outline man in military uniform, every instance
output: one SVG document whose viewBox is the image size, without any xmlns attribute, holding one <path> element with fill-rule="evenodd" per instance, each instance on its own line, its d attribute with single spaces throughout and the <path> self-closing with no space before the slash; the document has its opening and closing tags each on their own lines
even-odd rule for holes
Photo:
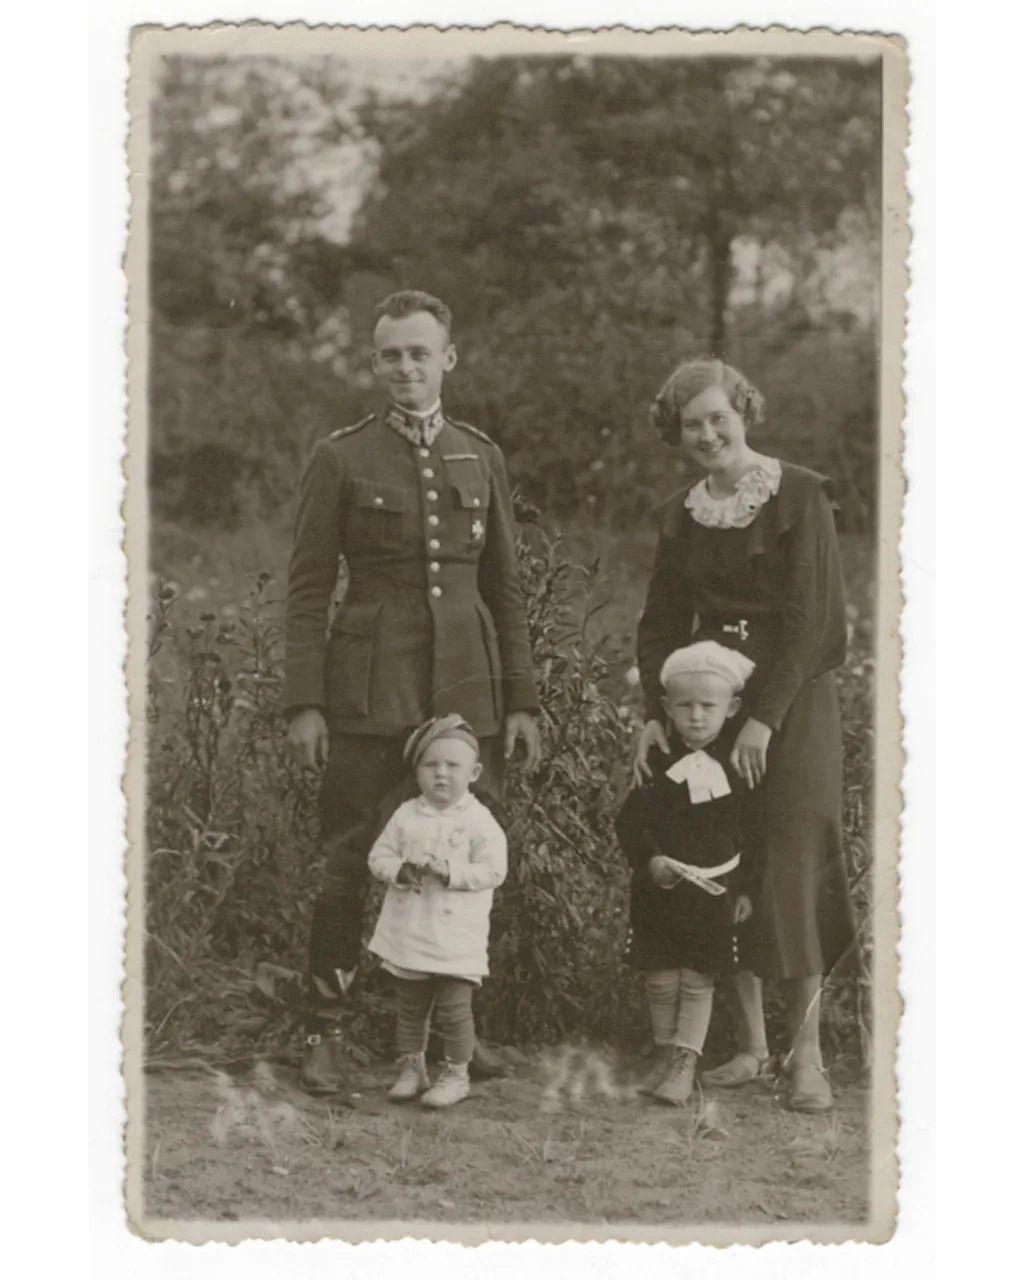
<svg viewBox="0 0 1024 1280">
<path fill-rule="evenodd" d="M 503 453 L 482 431 L 447 417 L 440 402 L 443 378 L 456 364 L 449 309 L 439 300 L 417 290 L 395 293 L 377 307 L 372 366 L 390 401 L 380 411 L 319 441 L 302 483 L 287 590 L 285 707 L 291 741 L 306 766 L 322 766 L 321 825 L 326 858 L 325 881 L 313 916 L 308 974 L 317 1006 L 308 1023 L 303 1081 L 313 1091 L 331 1092 L 343 1086 L 335 1013 L 358 965 L 369 848 L 379 827 L 401 795 L 403 743 L 410 730 L 432 716 L 458 711 L 481 737 L 482 787 L 500 791 L 505 761 L 523 740 L 527 769 L 538 763 L 537 697 L 516 562 L 514 522 Z M 348 567 L 347 589 L 328 633 L 328 614 L 342 555 Z"/>
</svg>

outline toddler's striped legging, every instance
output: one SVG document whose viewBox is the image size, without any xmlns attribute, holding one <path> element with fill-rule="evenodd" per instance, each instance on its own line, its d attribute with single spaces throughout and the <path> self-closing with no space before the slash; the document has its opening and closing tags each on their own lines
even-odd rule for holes
<svg viewBox="0 0 1024 1280">
<path fill-rule="evenodd" d="M 419 1053 L 425 1051 L 432 1015 L 442 1038 L 446 1060 L 459 1064 L 468 1063 L 473 1054 L 475 1039 L 472 1006 L 473 983 L 465 979 L 443 975 L 431 975 L 422 979 L 394 978 L 397 994 L 397 1014 L 396 1045 L 399 1055 Z"/>
</svg>

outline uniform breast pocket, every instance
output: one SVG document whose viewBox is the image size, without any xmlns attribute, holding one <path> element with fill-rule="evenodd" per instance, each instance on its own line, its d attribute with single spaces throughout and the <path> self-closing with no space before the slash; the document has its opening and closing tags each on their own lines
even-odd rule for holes
<svg viewBox="0 0 1024 1280">
<path fill-rule="evenodd" d="M 487 477 L 477 462 L 446 463 L 446 472 L 452 495 L 454 535 L 459 549 L 471 553 L 482 549 L 486 538 L 488 511 L 490 500 L 490 489 Z"/>
<path fill-rule="evenodd" d="M 406 527 L 412 507 L 412 492 L 404 487 L 367 478 L 356 478 L 352 480 L 351 501 L 347 525 L 347 550 L 371 550 L 399 549 L 407 532 Z"/>
</svg>

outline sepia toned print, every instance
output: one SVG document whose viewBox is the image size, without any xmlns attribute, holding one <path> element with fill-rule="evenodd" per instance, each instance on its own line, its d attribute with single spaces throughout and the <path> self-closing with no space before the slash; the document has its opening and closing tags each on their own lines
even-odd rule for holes
<svg viewBox="0 0 1024 1280">
<path fill-rule="evenodd" d="M 905 51 L 892 37 L 818 32 L 653 33 L 309 29 L 252 26 L 134 32 L 131 64 L 130 397 L 125 514 L 130 584 L 126 1000 L 127 1206 L 134 1229 L 152 1239 L 630 1240 L 711 1243 L 888 1239 L 896 1217 L 897 858 L 901 768 L 898 679 L 901 369 L 905 275 Z"/>
</svg>

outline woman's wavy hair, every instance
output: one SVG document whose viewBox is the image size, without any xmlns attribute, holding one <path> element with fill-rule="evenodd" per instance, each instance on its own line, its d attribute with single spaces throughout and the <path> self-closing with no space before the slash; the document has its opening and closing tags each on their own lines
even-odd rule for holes
<svg viewBox="0 0 1024 1280">
<path fill-rule="evenodd" d="M 710 387 L 720 386 L 725 389 L 731 405 L 741 415 L 747 430 L 762 423 L 765 415 L 765 401 L 759 390 L 737 369 L 716 358 L 706 357 L 682 361 L 670 375 L 658 393 L 649 410 L 652 425 L 667 444 L 678 445 L 680 441 L 682 411 L 690 401 Z"/>
</svg>

